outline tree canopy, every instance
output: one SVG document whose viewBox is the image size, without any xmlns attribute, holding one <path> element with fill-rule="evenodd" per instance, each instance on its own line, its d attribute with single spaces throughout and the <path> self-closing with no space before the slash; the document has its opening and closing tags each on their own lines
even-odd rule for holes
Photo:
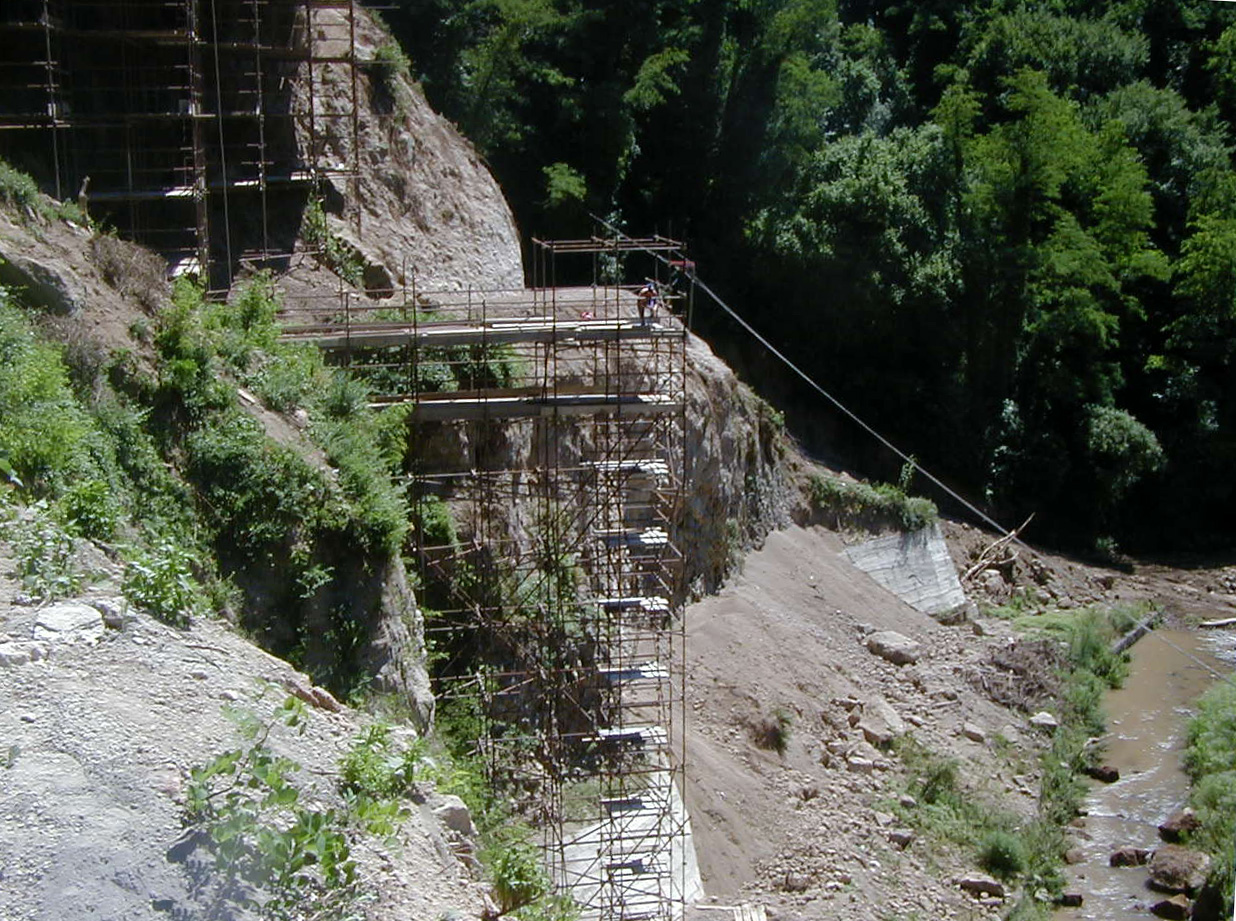
<svg viewBox="0 0 1236 921">
<path fill-rule="evenodd" d="M 1203 0 L 639 0 L 399 0 L 386 14 L 432 99 L 477 143 L 507 190 L 523 230 L 558 237 L 590 232 L 588 212 L 688 239 L 703 275 L 796 362 L 917 457 L 1009 521 L 1034 510 L 1040 537 L 1072 544 L 1167 549 L 1232 545 L 1236 510 L 1236 186 L 1230 132 L 1236 113 L 1236 8 Z M 894 460 L 876 457 L 841 427 L 812 424 L 826 409 L 801 397 L 787 381 L 778 394 L 810 447 L 880 475 Z M 702 316 L 702 329 L 739 367 L 761 360 L 722 318 Z"/>
</svg>

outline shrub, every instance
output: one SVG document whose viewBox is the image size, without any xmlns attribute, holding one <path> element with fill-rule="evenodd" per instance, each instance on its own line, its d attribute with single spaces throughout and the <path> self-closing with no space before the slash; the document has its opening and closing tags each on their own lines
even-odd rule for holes
<svg viewBox="0 0 1236 921">
<path fill-rule="evenodd" d="M 1236 771 L 1236 686 L 1222 681 L 1215 685 L 1199 699 L 1197 713 L 1189 723 L 1184 764 L 1191 777 L 1198 780 L 1210 775 Z"/>
<path fill-rule="evenodd" d="M 1000 829 L 994 829 L 985 833 L 980 843 L 978 852 L 980 865 L 990 873 L 1006 880 L 1019 876 L 1027 867 L 1027 851 L 1021 840 L 1012 832 Z"/>
<path fill-rule="evenodd" d="M 107 541 L 114 536 L 120 517 L 120 509 L 110 486 L 102 480 L 90 479 L 71 486 L 60 499 L 60 510 L 65 521 L 75 534 L 92 540 Z"/>
<path fill-rule="evenodd" d="M 74 568 L 74 543 L 72 538 L 51 516 L 46 502 L 39 500 L 6 525 L 4 529 L 12 545 L 16 564 L 16 573 L 25 590 L 41 600 L 47 601 L 73 594 L 80 588 L 81 580 Z"/>
<path fill-rule="evenodd" d="M 541 866 L 537 849 L 527 842 L 516 842 L 508 845 L 498 853 L 491 866 L 494 894 L 501 913 L 506 914 L 528 905 L 544 896 L 549 888 L 548 880 Z"/>
<path fill-rule="evenodd" d="M 243 908 L 267 918 L 300 918 L 311 905 L 314 917 L 345 917 L 355 901 L 356 875 L 347 833 L 347 817 L 332 809 L 320 810 L 305 806 L 292 779 L 300 765 L 276 754 L 265 744 L 276 723 L 283 722 L 294 727 L 304 724 L 305 712 L 301 702 L 289 698 L 269 722 L 260 722 L 252 713 L 229 712 L 247 743 L 240 748 L 226 751 L 192 770 L 187 788 L 184 821 L 213 857 L 215 885 L 211 900 L 222 916 L 233 917 Z"/>
<path fill-rule="evenodd" d="M 156 545 L 149 553 L 138 552 L 126 565 L 121 591 L 129 603 L 162 621 L 177 626 L 187 626 L 191 617 L 200 606 L 201 590 L 192 575 L 190 558 L 187 552 L 174 543 L 167 542 Z"/>
<path fill-rule="evenodd" d="M 0 404 L 5 410 L 0 416 L 0 451 L 6 456 L 13 475 L 20 480 L 26 490 L 36 495 L 54 494 L 59 487 L 92 472 L 91 444 L 92 426 L 89 418 L 72 392 L 68 373 L 57 348 L 37 338 L 28 320 L 13 302 L 9 291 L 0 287 Z"/>
<path fill-rule="evenodd" d="M 425 761 L 424 743 L 418 739 L 415 744 L 403 749 L 398 748 L 392 740 L 390 727 L 382 723 L 375 723 L 365 729 L 355 738 L 352 746 L 340 762 L 341 787 L 345 793 L 377 799 L 400 797 L 409 793 Z"/>
<path fill-rule="evenodd" d="M 792 719 L 784 709 L 777 708 L 771 715 L 762 717 L 754 721 L 750 727 L 751 738 L 755 745 L 761 749 L 773 751 L 782 756 L 787 748 L 791 733 Z"/>
</svg>

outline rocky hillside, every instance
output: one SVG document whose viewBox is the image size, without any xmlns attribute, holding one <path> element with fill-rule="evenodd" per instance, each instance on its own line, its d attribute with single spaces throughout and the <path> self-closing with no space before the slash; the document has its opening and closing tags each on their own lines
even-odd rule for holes
<svg viewBox="0 0 1236 921">
<path fill-rule="evenodd" d="M 471 144 L 447 121 L 430 108 L 421 90 L 397 61 L 385 65 L 379 50 L 391 51 L 393 39 L 363 10 L 357 9 L 356 50 L 359 60 L 372 62 L 359 74 L 357 136 L 344 132 L 322 139 L 327 162 L 352 163 L 353 143 L 358 144 L 361 175 L 358 182 L 331 179 L 322 199 L 330 228 L 356 250 L 366 265 L 365 287 L 378 289 L 413 283 L 432 289 L 476 289 L 523 288 L 523 274 L 518 231 L 502 192 Z M 353 87 L 350 71 L 330 64 L 318 68 L 311 79 L 306 65 L 292 91 L 301 110 L 312 104 L 327 117 L 351 112 Z M 316 10 L 315 18 L 342 20 L 328 34 L 347 35 L 344 10 Z M 308 147 L 307 125 L 300 124 L 298 142 L 303 151 Z M 329 57 L 330 47 L 319 47 L 318 52 Z M 359 232 L 352 216 L 359 211 Z"/>
</svg>

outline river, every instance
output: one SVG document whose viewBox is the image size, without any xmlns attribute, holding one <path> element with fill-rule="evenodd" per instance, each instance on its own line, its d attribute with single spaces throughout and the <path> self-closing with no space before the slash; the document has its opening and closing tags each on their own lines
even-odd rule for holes
<svg viewBox="0 0 1236 921">
<path fill-rule="evenodd" d="M 1151 632 L 1133 647 L 1130 675 L 1123 688 L 1110 692 L 1105 699 L 1108 733 L 1103 761 L 1118 769 L 1121 778 L 1113 784 L 1093 783 L 1086 799 L 1084 826 L 1078 844 L 1085 856 L 1081 862 L 1066 869 L 1069 890 L 1084 894 L 1083 906 L 1056 912 L 1056 921 L 1147 921 L 1149 905 L 1161 898 L 1146 887 L 1146 868 L 1112 868 L 1107 865 L 1112 850 L 1125 845 L 1153 849 L 1159 844 L 1157 826 L 1173 811 L 1186 803 L 1189 783 L 1180 763 L 1193 702 L 1216 680 L 1215 673 L 1231 674 L 1230 654 L 1219 646 L 1232 640 L 1232 636 L 1163 629 Z"/>
</svg>

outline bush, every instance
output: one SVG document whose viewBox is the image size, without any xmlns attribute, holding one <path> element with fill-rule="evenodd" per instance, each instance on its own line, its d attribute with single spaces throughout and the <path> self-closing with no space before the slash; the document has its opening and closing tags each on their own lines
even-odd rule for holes
<svg viewBox="0 0 1236 921">
<path fill-rule="evenodd" d="M 12 301 L 12 295 L 0 287 L 0 404 L 5 410 L 0 416 L 0 452 L 6 456 L 13 475 L 20 480 L 26 491 L 35 495 L 52 495 L 63 486 L 95 472 L 96 466 L 91 456 L 93 425 L 71 389 L 69 376 L 57 348 L 38 339 L 26 317 Z"/>
<path fill-rule="evenodd" d="M 201 589 L 193 577 L 189 554 L 175 543 L 160 543 L 148 553 L 138 553 L 126 566 L 121 591 L 129 603 L 162 621 L 177 626 L 188 626 L 191 617 L 200 607 Z"/>
<path fill-rule="evenodd" d="M 526 842 L 511 843 L 501 851 L 492 862 L 491 870 L 495 897 L 501 913 L 506 914 L 533 903 L 548 892 L 549 882 L 540 864 L 539 853 L 534 846 Z"/>
<path fill-rule="evenodd" d="M 1027 867 L 1027 851 L 1021 840 L 1014 833 L 1000 829 L 994 829 L 985 833 L 979 845 L 978 855 L 980 865 L 986 870 L 994 875 L 1006 880 L 1018 877 Z"/>
<path fill-rule="evenodd" d="M 774 751 L 781 756 L 786 751 L 791 734 L 792 720 L 788 713 L 781 708 L 777 708 L 770 716 L 761 717 L 752 723 L 750 727 L 751 738 L 755 745 L 761 749 Z"/>
<path fill-rule="evenodd" d="M 66 523 L 76 535 L 98 541 L 109 541 L 114 535 L 120 519 L 120 509 L 111 488 L 107 483 L 97 479 L 90 479 L 71 486 L 60 499 L 60 511 Z"/>
<path fill-rule="evenodd" d="M 74 543 L 72 538 L 53 518 L 45 502 L 39 501 L 22 512 L 3 529 L 11 543 L 16 563 L 16 573 L 26 591 L 43 601 L 48 601 L 73 594 L 80 588 L 81 580 L 74 568 Z"/>
</svg>

